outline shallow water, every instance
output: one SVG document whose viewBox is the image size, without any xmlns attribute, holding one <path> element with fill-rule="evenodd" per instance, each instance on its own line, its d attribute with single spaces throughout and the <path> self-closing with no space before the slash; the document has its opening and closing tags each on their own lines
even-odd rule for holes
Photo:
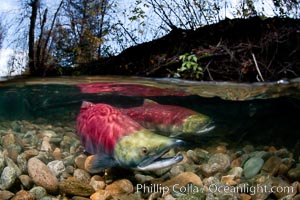
<svg viewBox="0 0 300 200">
<path fill-rule="evenodd" d="M 63 78 L 47 78 L 4 80 L 0 83 L 0 121 L 28 120 L 33 122 L 42 119 L 50 123 L 59 122 L 74 126 L 76 118 L 83 100 L 98 103 L 104 103 L 123 108 L 134 107 L 142 104 L 144 99 L 150 99 L 161 104 L 177 105 L 195 110 L 212 118 L 217 128 L 207 134 L 192 139 L 193 143 L 204 145 L 208 142 L 223 141 L 228 143 L 241 144 L 248 143 L 254 145 L 271 145 L 293 147 L 297 142 L 299 138 L 300 81 L 296 79 L 288 82 L 282 81 L 271 83 L 240 84 L 234 83 L 180 81 L 175 79 L 149 79 L 121 77 L 65 77 Z M 190 142 L 191 138 L 183 138 Z"/>
<path fill-rule="evenodd" d="M 37 200 L 42 194 L 46 200 L 71 199 L 75 196 L 97 199 L 107 199 L 104 194 L 111 195 L 117 199 L 149 199 L 160 197 L 164 199 L 238 199 L 277 199 L 294 196 L 300 198 L 300 175 L 299 154 L 300 150 L 299 131 L 300 91 L 300 80 L 282 81 L 271 83 L 240 84 L 234 83 L 194 82 L 171 79 L 149 79 L 121 77 L 62 77 L 64 78 L 28 79 L 0 80 L 0 199 L 22 198 L 26 195 L 34 195 Z M 91 161 L 83 152 L 79 139 L 76 135 L 75 123 L 82 101 L 109 104 L 118 108 L 130 108 L 142 105 L 146 99 L 165 105 L 176 105 L 194 110 L 211 118 L 215 127 L 208 132 L 192 135 L 181 134 L 176 136 L 185 141 L 185 146 L 167 153 L 171 156 L 180 154 L 184 157 L 183 161 L 163 169 L 151 172 L 139 172 L 132 169 L 112 168 L 95 175 L 89 172 L 86 166 Z M 248 190 L 240 190 L 244 184 L 254 189 L 262 185 L 267 187 L 266 191 L 249 192 Z M 212 186 L 222 188 L 230 186 L 235 192 L 203 190 Z M 173 188 L 178 184 L 184 189 L 196 185 L 199 191 L 179 191 Z M 274 184 L 278 189 L 291 188 L 290 192 L 269 193 Z M 165 194 L 155 191 L 156 185 L 169 189 L 169 193 Z M 140 186 L 147 190 L 139 191 Z"/>
</svg>

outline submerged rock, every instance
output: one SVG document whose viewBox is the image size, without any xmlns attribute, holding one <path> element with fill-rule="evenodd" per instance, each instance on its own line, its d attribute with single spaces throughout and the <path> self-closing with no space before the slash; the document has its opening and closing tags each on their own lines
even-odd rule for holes
<svg viewBox="0 0 300 200">
<path fill-rule="evenodd" d="M 218 172 L 225 172 L 230 166 L 230 158 L 227 154 L 221 153 L 216 153 L 209 159 L 207 164 L 205 164 L 201 165 L 200 169 L 203 174 L 207 177 L 208 177 Z"/>
<path fill-rule="evenodd" d="M 30 189 L 32 187 L 33 183 L 32 178 L 27 175 L 23 175 L 25 174 L 21 175 L 18 177 L 23 186 L 27 189 Z"/>
<path fill-rule="evenodd" d="M 3 151 L 0 150 L 0 171 L 2 171 L 4 169 L 5 165 L 5 157 Z"/>
<path fill-rule="evenodd" d="M 291 185 L 289 184 L 285 181 L 279 177 L 272 177 L 271 179 L 273 188 L 275 188 L 274 194 L 278 200 L 283 198 L 290 199 L 294 196 L 295 196 L 297 192 L 297 188 L 298 184 L 296 181 L 295 183 Z"/>
<path fill-rule="evenodd" d="M 5 190 L 10 188 L 14 183 L 17 177 L 17 175 L 15 169 L 11 167 L 7 166 L 7 168 L 6 166 L 2 172 L 0 180 L 1 182 L 0 188 Z"/>
<path fill-rule="evenodd" d="M 14 195 L 15 194 L 7 190 L 2 190 L 4 191 L 0 191 L 0 199 L 3 200 L 7 200 L 11 199 Z"/>
<path fill-rule="evenodd" d="M 251 158 L 245 162 L 243 169 L 244 167 L 244 174 L 245 178 L 249 179 L 253 177 L 258 174 L 262 167 L 264 163 L 264 160 L 262 158 L 258 157 L 253 157 Z"/>
<path fill-rule="evenodd" d="M 179 187 L 183 187 L 190 183 L 197 186 L 203 186 L 203 185 L 202 181 L 200 177 L 194 173 L 190 172 L 183 172 L 177 176 L 168 180 L 161 184 L 170 188 L 174 186 L 178 188 Z"/>
<path fill-rule="evenodd" d="M 20 191 L 16 193 L 16 195 L 10 200 L 35 200 L 35 197 L 29 192 L 24 190 L 20 190 Z"/>
<path fill-rule="evenodd" d="M 24 153 L 23 153 L 19 155 L 18 154 L 17 160 L 17 164 L 19 168 L 21 171 L 21 173 L 27 173 L 27 161 Z"/>
<path fill-rule="evenodd" d="M 15 135 L 13 133 L 9 133 L 7 134 L 3 136 L 2 135 L 1 142 L 3 147 L 7 149 L 10 145 L 15 144 Z"/>
<path fill-rule="evenodd" d="M 40 199 L 47 195 L 47 192 L 45 188 L 38 186 L 37 187 L 33 187 L 30 191 L 30 192 L 35 198 L 35 199 L 39 200 Z"/>
<path fill-rule="evenodd" d="M 33 181 L 36 185 L 44 187 L 49 193 L 56 193 L 58 190 L 58 181 L 56 177 L 51 171 L 43 162 L 38 159 L 34 157 L 28 161 L 28 171 L 29 175 L 33 180 Z"/>
<path fill-rule="evenodd" d="M 277 174 L 280 167 L 281 162 L 282 163 L 280 158 L 276 156 L 271 156 L 264 164 L 262 168 L 262 171 L 269 174 L 269 175 L 273 175 Z"/>
<path fill-rule="evenodd" d="M 49 162 L 47 165 L 47 166 L 56 177 L 58 177 L 65 171 L 65 167 L 63 161 L 57 160 L 56 160 Z"/>
<path fill-rule="evenodd" d="M 124 194 L 128 194 L 132 193 L 134 188 L 132 183 L 128 180 L 126 179 L 123 179 L 115 181 L 114 182 L 106 186 L 105 190 L 110 192 L 108 193 L 113 196 L 114 195 Z"/>
<path fill-rule="evenodd" d="M 91 177 L 89 173 L 84 170 L 80 169 L 76 169 L 75 168 L 74 173 L 73 175 L 76 180 L 82 182 L 89 183 L 91 179 Z"/>
<path fill-rule="evenodd" d="M 288 177 L 294 181 L 300 181 L 300 165 L 299 165 L 295 168 L 293 168 L 288 171 Z"/>
<path fill-rule="evenodd" d="M 102 190 L 104 189 L 106 185 L 105 181 L 102 177 L 98 175 L 94 175 L 91 179 L 90 183 L 89 184 L 93 187 L 95 191 Z"/>
<path fill-rule="evenodd" d="M 93 187 L 86 183 L 82 182 L 69 180 L 66 180 L 59 183 L 59 188 L 61 193 L 64 193 L 68 195 L 80 196 L 87 197 L 91 195 L 95 192 L 93 188 Z"/>
<path fill-rule="evenodd" d="M 15 164 L 13 160 L 8 157 L 5 157 L 5 161 L 7 166 L 13 168 L 15 170 L 16 176 L 20 176 L 21 175 L 21 171 L 17 165 Z"/>
</svg>

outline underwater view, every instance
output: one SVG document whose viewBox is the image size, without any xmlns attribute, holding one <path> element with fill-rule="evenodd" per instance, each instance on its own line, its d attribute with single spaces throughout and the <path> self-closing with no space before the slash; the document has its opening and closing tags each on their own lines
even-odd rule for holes
<svg viewBox="0 0 300 200">
<path fill-rule="evenodd" d="M 67 199 L 80 200 L 91 199 L 95 200 L 106 199 L 218 199 L 222 200 L 229 199 L 255 200 L 272 199 L 300 199 L 300 79 L 263 83 L 195 82 L 168 78 L 154 79 L 148 78 L 95 76 L 89 77 L 36 78 L 0 79 L 0 199 L 27 199 L 50 200 Z"/>
</svg>

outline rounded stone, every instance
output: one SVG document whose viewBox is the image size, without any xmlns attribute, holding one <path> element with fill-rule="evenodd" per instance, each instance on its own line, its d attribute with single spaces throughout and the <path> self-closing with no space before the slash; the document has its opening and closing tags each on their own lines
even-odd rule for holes
<svg viewBox="0 0 300 200">
<path fill-rule="evenodd" d="M 27 173 L 27 161 L 24 153 L 23 153 L 19 155 L 18 154 L 17 160 L 17 164 L 19 168 L 21 171 L 21 173 Z"/>
<path fill-rule="evenodd" d="M 268 173 L 268 174 L 273 176 L 273 175 L 277 174 L 280 166 L 282 162 L 280 158 L 276 156 L 271 156 L 264 164 L 262 168 L 262 171 Z"/>
<path fill-rule="evenodd" d="M 288 176 L 291 180 L 296 181 L 300 181 L 300 167 L 299 165 L 295 168 L 293 168 L 288 171 Z"/>
<path fill-rule="evenodd" d="M 80 169 L 85 169 L 84 165 L 85 167 L 85 161 L 87 157 L 86 155 L 82 154 L 80 155 L 75 158 L 75 162 L 76 166 Z"/>
<path fill-rule="evenodd" d="M 102 177 L 98 175 L 95 175 L 91 178 L 90 185 L 93 187 L 95 191 L 102 190 L 104 189 L 106 185 L 105 181 Z"/>
<path fill-rule="evenodd" d="M 20 191 L 16 193 L 16 195 L 10 200 L 35 200 L 34 196 L 29 192 L 24 190 L 20 190 Z"/>
<path fill-rule="evenodd" d="M 0 150 L 0 171 L 2 171 L 4 169 L 5 165 L 5 157 L 3 151 Z"/>
<path fill-rule="evenodd" d="M 42 143 L 40 149 L 41 151 L 52 152 L 53 151 L 50 143 L 50 138 L 46 136 L 46 137 L 43 138 Z"/>
<path fill-rule="evenodd" d="M 290 199 L 287 197 L 290 197 L 295 196 L 297 192 L 297 188 L 298 184 L 299 183 L 295 182 L 291 185 L 287 182 L 281 178 L 279 177 L 271 177 L 272 185 L 273 187 L 278 189 L 279 190 L 275 190 L 273 193 L 276 197 L 278 199 Z"/>
<path fill-rule="evenodd" d="M 108 190 L 111 195 L 124 194 L 129 194 L 133 192 L 133 185 L 129 180 L 125 179 L 123 179 L 115 181 L 109 185 L 108 184 L 105 189 L 107 192 Z"/>
<path fill-rule="evenodd" d="M 74 173 L 73 175 L 76 180 L 82 182 L 89 183 L 91 179 L 91 177 L 89 173 L 84 170 L 80 169 L 76 169 L 75 168 Z"/>
<path fill-rule="evenodd" d="M 12 144 L 7 147 L 8 155 L 15 163 L 17 160 L 17 158 L 21 151 L 22 151 L 22 147 L 21 149 L 20 145 L 16 144 Z"/>
<path fill-rule="evenodd" d="M 8 157 L 5 157 L 5 161 L 7 166 L 13 168 L 15 170 L 16 176 L 20 176 L 22 174 L 20 169 L 19 168 L 14 162 L 13 160 Z"/>
<path fill-rule="evenodd" d="M 1 175 L 0 182 L 1 180 L 1 189 L 9 189 L 14 183 L 17 177 L 15 169 L 11 167 L 7 166 L 8 167 L 5 167 Z"/>
<path fill-rule="evenodd" d="M 11 192 L 6 190 L 2 190 L 4 191 L 0 191 L 0 199 L 3 200 L 7 200 L 11 199 L 14 195 L 15 194 Z"/>
<path fill-rule="evenodd" d="M 244 169 L 244 174 L 245 178 L 249 179 L 253 177 L 258 174 L 264 163 L 264 160 L 262 158 L 258 157 L 253 157 L 251 158 L 245 162 L 243 169 Z"/>
<path fill-rule="evenodd" d="M 208 164 L 211 166 L 214 165 L 217 169 L 215 170 L 219 172 L 223 172 L 225 171 L 229 168 L 230 164 L 230 158 L 227 154 L 221 153 L 217 153 L 215 154 L 208 160 Z"/>
<path fill-rule="evenodd" d="M 7 134 L 3 136 L 2 135 L 1 141 L 2 145 L 4 148 L 8 148 L 9 145 L 15 144 L 15 137 L 13 133 L 8 133 L 10 134 Z"/>
<path fill-rule="evenodd" d="M 27 175 L 23 175 L 25 174 L 21 175 L 18 177 L 22 184 L 26 189 L 28 189 L 32 187 L 33 183 L 32 179 Z"/>
<path fill-rule="evenodd" d="M 30 177 L 32 178 L 34 183 L 39 186 L 43 187 L 50 193 L 56 193 L 58 189 L 58 181 L 54 174 L 51 171 L 43 162 L 38 159 L 34 157 L 28 161 L 28 172 Z"/>
<path fill-rule="evenodd" d="M 38 199 L 38 200 L 42 198 L 47 195 L 47 192 L 45 188 L 38 186 L 37 187 L 33 187 L 29 192 L 36 198 L 34 199 Z"/>
<path fill-rule="evenodd" d="M 233 175 L 237 178 L 240 178 L 242 176 L 243 170 L 241 167 L 233 167 L 228 173 L 228 175 Z"/>
<path fill-rule="evenodd" d="M 34 149 L 28 149 L 30 150 L 25 150 L 24 153 L 25 158 L 28 160 L 32 157 L 37 156 L 39 154 L 38 150 Z"/>
<path fill-rule="evenodd" d="M 199 164 L 204 162 L 208 160 L 209 156 L 209 153 L 206 151 L 202 149 L 198 148 L 197 148 L 193 150 L 188 150 L 186 153 L 187 157 L 193 161 L 194 163 Z"/>
<path fill-rule="evenodd" d="M 238 182 L 235 176 L 233 175 L 225 175 L 227 176 L 222 176 L 221 178 L 221 182 L 225 184 L 226 185 L 233 186 L 238 184 Z"/>
<path fill-rule="evenodd" d="M 192 172 L 184 172 L 171 179 L 164 182 L 163 185 L 166 186 L 170 187 L 170 188 L 176 185 L 176 187 L 185 187 L 188 183 L 192 183 L 194 185 L 198 186 L 202 186 L 203 184 L 201 178 L 199 176 Z"/>
<path fill-rule="evenodd" d="M 60 148 L 55 148 L 52 154 L 53 158 L 56 160 L 61 160 L 62 158 L 62 154 Z"/>
<path fill-rule="evenodd" d="M 96 192 L 91 195 L 90 198 L 92 200 L 103 200 L 112 199 L 112 197 L 109 191 L 105 190 L 100 190 Z"/>
<path fill-rule="evenodd" d="M 47 165 L 47 166 L 56 177 L 58 177 L 65 171 L 65 167 L 63 161 L 57 160 L 56 160 L 49 162 Z"/>
<path fill-rule="evenodd" d="M 64 193 L 68 195 L 79 196 L 85 196 L 83 197 L 89 196 L 95 192 L 93 188 L 93 187 L 86 183 L 77 181 L 65 180 L 66 181 L 61 181 L 59 184 L 59 188 L 61 193 Z"/>
<path fill-rule="evenodd" d="M 155 178 L 153 177 L 148 175 L 140 174 L 135 174 L 135 176 L 134 176 L 138 183 L 142 183 L 149 182 Z"/>
<path fill-rule="evenodd" d="M 57 135 L 54 131 L 50 130 L 42 130 L 40 133 L 42 136 L 50 138 L 55 137 L 57 137 Z"/>
</svg>

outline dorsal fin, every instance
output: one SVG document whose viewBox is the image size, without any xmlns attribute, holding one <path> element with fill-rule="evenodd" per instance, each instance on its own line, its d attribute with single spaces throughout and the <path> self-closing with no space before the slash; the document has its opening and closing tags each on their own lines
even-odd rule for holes
<svg viewBox="0 0 300 200">
<path fill-rule="evenodd" d="M 150 99 L 144 99 L 143 105 L 152 104 L 158 104 L 158 103 Z"/>
<path fill-rule="evenodd" d="M 83 101 L 81 105 L 81 109 L 86 109 L 94 105 L 92 102 L 84 101 Z"/>
</svg>

